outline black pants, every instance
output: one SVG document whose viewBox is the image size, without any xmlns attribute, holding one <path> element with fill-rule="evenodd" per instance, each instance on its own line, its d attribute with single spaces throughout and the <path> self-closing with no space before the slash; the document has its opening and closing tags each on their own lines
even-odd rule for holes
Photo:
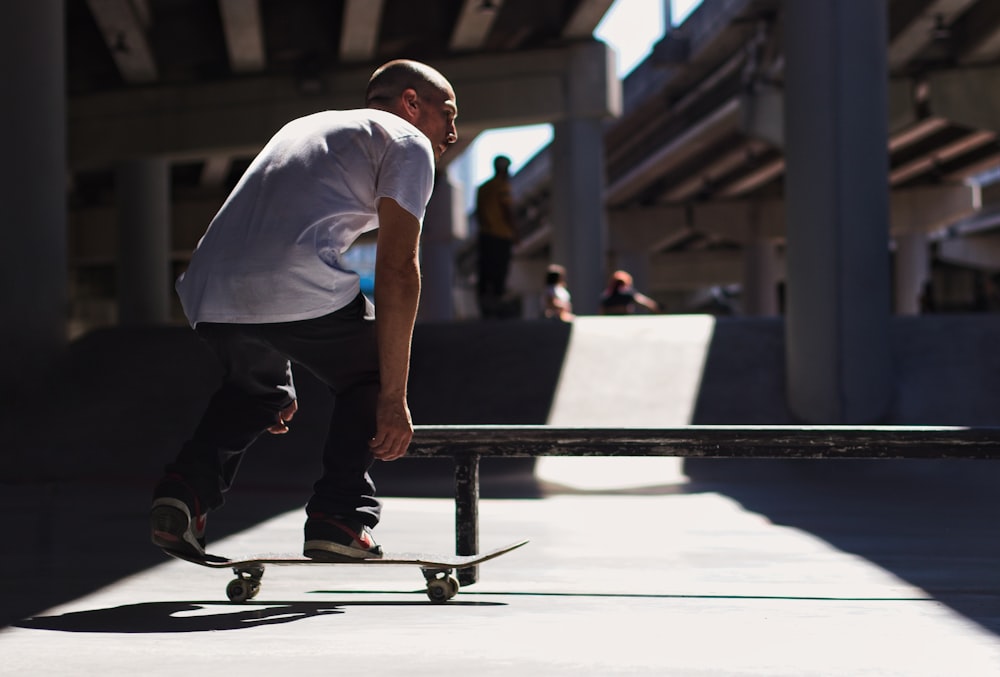
<svg viewBox="0 0 1000 677">
<path fill-rule="evenodd" d="M 361 294 L 349 306 L 323 317 L 302 321 L 267 324 L 230 324 L 198 323 L 196 330 L 220 359 L 224 370 L 223 383 L 210 401 L 194 433 L 165 472 L 179 477 L 196 492 L 205 511 L 220 507 L 248 447 L 277 420 L 278 413 L 296 398 L 290 363 L 307 368 L 329 387 L 335 399 L 323 456 L 323 475 L 316 483 L 306 511 L 345 518 L 373 527 L 378 523 L 381 506 L 368 471 L 374 459 L 367 444 L 376 432 L 375 412 L 379 386 L 378 355 L 373 305 Z"/>
<path fill-rule="evenodd" d="M 506 291 L 506 283 L 511 259 L 512 245 L 512 240 L 484 234 L 480 234 L 478 240 L 478 285 L 477 289 L 482 315 L 487 316 L 498 313 L 498 305 Z"/>
</svg>

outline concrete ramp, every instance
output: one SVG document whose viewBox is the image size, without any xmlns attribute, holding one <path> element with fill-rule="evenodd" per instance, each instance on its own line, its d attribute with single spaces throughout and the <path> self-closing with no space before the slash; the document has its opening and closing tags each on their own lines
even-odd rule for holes
<svg viewBox="0 0 1000 677">
<path fill-rule="evenodd" d="M 578 317 L 574 322 L 556 391 L 547 423 L 554 426 L 635 427 L 675 427 L 690 423 L 697 401 L 714 324 L 712 317 L 701 315 L 673 316 L 640 316 Z M 685 483 L 683 460 L 674 458 L 542 457 L 536 464 L 536 476 L 548 492 L 563 491 L 609 491 L 656 485 L 660 487 Z"/>
<path fill-rule="evenodd" d="M 710 316 L 669 316 L 581 317 L 574 321 L 557 388 L 547 423 L 556 426 L 596 426 L 672 427 L 689 424 L 694 412 L 714 323 Z"/>
</svg>

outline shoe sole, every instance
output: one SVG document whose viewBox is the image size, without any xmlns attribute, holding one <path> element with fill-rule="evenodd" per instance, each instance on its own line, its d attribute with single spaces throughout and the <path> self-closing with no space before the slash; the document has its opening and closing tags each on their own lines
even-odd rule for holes
<svg viewBox="0 0 1000 677">
<path fill-rule="evenodd" d="M 205 554 L 203 550 L 195 547 L 185 538 L 190 526 L 190 520 L 187 514 L 179 508 L 169 505 L 157 505 L 151 509 L 150 518 L 151 540 L 157 546 L 166 549 L 201 556 Z"/>
</svg>

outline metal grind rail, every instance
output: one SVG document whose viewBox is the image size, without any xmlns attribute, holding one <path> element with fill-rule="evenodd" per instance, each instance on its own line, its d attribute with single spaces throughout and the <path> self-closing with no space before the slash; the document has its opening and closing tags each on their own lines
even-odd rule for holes
<svg viewBox="0 0 1000 677">
<path fill-rule="evenodd" d="M 1000 459 L 1000 428 L 947 426 L 689 426 L 666 428 L 614 428 L 556 427 L 541 425 L 417 425 L 408 453 L 410 457 L 453 457 L 455 465 L 456 555 L 473 555 L 479 552 L 479 462 L 482 457 L 587 456 L 794 459 L 970 459 L 975 460 Z M 459 571 L 461 585 L 473 584 L 479 576 L 476 567 Z"/>
</svg>

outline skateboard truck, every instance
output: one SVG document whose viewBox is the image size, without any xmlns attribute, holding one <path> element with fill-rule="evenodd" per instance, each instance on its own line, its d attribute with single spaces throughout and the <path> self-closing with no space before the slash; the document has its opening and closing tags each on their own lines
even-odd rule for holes
<svg viewBox="0 0 1000 677">
<path fill-rule="evenodd" d="M 454 569 L 449 568 L 445 569 L 439 568 L 422 567 L 421 570 L 425 578 L 427 586 L 426 592 L 429 599 L 435 603 L 443 603 L 454 597 L 458 592 L 460 588 L 459 580 L 454 574 Z"/>
<path fill-rule="evenodd" d="M 226 587 L 226 595 L 231 602 L 242 603 L 254 598 L 260 591 L 262 578 L 265 570 L 264 566 L 260 564 L 254 564 L 247 566 L 233 566 L 233 571 L 236 576 Z"/>
</svg>

